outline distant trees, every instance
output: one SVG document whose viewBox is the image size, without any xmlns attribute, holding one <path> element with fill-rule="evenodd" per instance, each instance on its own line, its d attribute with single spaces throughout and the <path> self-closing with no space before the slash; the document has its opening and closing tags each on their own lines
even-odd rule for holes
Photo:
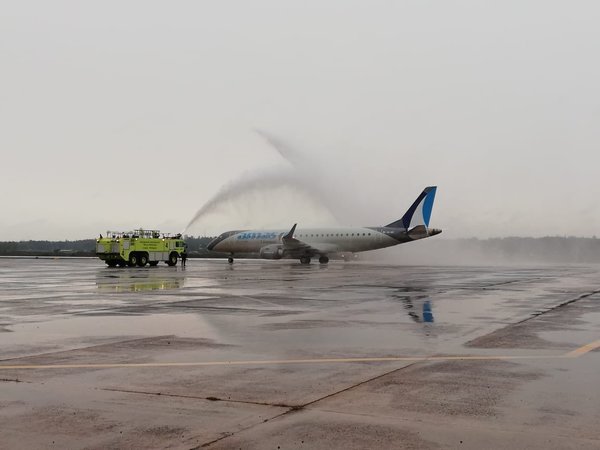
<svg viewBox="0 0 600 450">
<path fill-rule="evenodd" d="M 86 240 L 64 241 L 32 240 L 26 241 L 10 241 L 0 242 L 0 255 L 9 256 L 62 255 L 91 256 L 95 255 L 95 251 L 96 239 L 84 239 Z M 198 256 L 209 253 L 206 247 L 213 237 L 201 237 L 185 236 L 189 254 Z"/>
<path fill-rule="evenodd" d="M 428 251 L 439 260 L 445 260 L 450 263 L 455 260 L 476 263 L 484 261 L 506 262 L 555 263 L 600 263 L 600 240 L 595 237 L 590 238 L 572 237 L 548 237 L 538 238 L 516 237 L 481 239 L 474 238 L 466 239 L 437 239 L 431 242 L 431 246 Z M 0 255 L 9 256 L 63 255 L 86 256 L 95 256 L 95 239 L 71 241 L 16 241 L 0 242 Z M 208 251 L 206 247 L 213 237 L 205 237 L 183 236 L 188 246 L 188 255 L 198 257 L 219 255 Z M 418 254 L 423 251 L 415 246 L 414 251 Z"/>
<path fill-rule="evenodd" d="M 206 248 L 209 243 L 215 238 L 213 237 L 196 237 L 185 235 L 184 239 L 188 246 L 188 253 L 194 254 L 195 253 L 209 253 Z"/>
<path fill-rule="evenodd" d="M 31 240 L 14 242 L 16 241 L 0 242 L 0 255 L 27 255 L 50 254 L 59 254 L 64 251 L 76 254 L 94 254 L 95 250 L 95 239 L 85 239 L 87 240 L 65 241 L 37 241 Z"/>
</svg>

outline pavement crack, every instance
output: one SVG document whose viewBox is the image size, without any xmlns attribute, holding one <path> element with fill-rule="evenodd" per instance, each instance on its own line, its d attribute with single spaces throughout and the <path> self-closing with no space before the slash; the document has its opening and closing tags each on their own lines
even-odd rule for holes
<svg viewBox="0 0 600 450">
<path fill-rule="evenodd" d="M 259 402 L 246 400 L 226 399 L 213 396 L 207 396 L 209 397 L 179 394 L 157 392 L 134 390 L 110 388 L 99 388 L 103 391 L 135 394 L 178 398 L 185 398 L 190 399 L 205 400 L 213 402 L 220 402 L 237 403 L 284 408 L 293 409 L 299 407 L 295 405 L 289 405 L 281 403 L 277 403 Z"/>
<path fill-rule="evenodd" d="M 487 285 L 482 286 L 483 289 L 490 288 L 512 284 L 525 283 L 530 283 L 538 281 L 543 279 L 543 277 L 534 277 L 536 278 L 519 279 L 515 280 L 503 281 L 504 282 L 491 283 Z"/>
<path fill-rule="evenodd" d="M 225 432 L 222 436 L 205 443 L 191 448 L 190 450 L 196 450 L 208 447 L 213 444 L 241 432 L 270 421 L 302 408 L 304 406 L 294 405 L 292 406 L 281 403 L 269 403 L 255 402 L 243 400 L 238 400 L 224 399 L 212 396 L 204 397 L 191 395 L 173 394 L 159 392 L 141 391 L 129 389 L 99 388 L 103 391 L 114 392 L 119 392 L 129 394 L 135 394 L 161 396 L 167 397 L 184 398 L 200 400 L 206 400 L 212 402 L 218 402 L 241 403 L 252 405 L 267 406 L 282 408 L 287 408 L 287 410 L 267 419 L 240 429 L 234 432 Z"/>
<path fill-rule="evenodd" d="M 513 326 L 521 324 L 533 319 L 539 318 L 543 315 L 569 305 L 576 302 L 600 293 L 600 289 L 598 289 L 593 291 L 581 294 L 574 298 L 567 300 L 547 309 L 533 313 L 531 316 L 510 325 Z"/>
<path fill-rule="evenodd" d="M 297 407 L 287 413 L 296 411 L 317 403 L 332 397 L 351 390 L 371 382 L 382 378 L 395 373 L 402 371 L 415 365 L 420 363 L 427 362 L 427 359 L 423 359 L 425 360 L 416 361 L 410 364 L 392 370 L 376 376 L 370 378 L 354 384 L 345 388 L 316 399 L 307 403 Z"/>
<path fill-rule="evenodd" d="M 222 440 L 248 430 L 259 425 L 266 423 L 283 416 L 289 413 L 289 411 L 286 411 L 264 420 L 258 423 L 256 423 L 240 429 L 234 432 L 230 432 L 224 433 L 224 435 L 220 437 L 213 440 L 192 448 L 189 450 L 196 450 L 208 447 Z"/>
<path fill-rule="evenodd" d="M 6 382 L 23 383 L 28 383 L 28 382 L 21 380 L 17 379 L 19 378 L 14 379 L 4 378 L 0 378 L 0 382 Z"/>
<path fill-rule="evenodd" d="M 403 370 L 420 363 L 426 362 L 428 360 L 423 360 L 421 361 L 416 361 L 410 364 L 392 370 L 359 382 L 340 390 L 334 392 L 311 401 L 304 404 L 292 406 L 287 406 L 288 410 L 261 422 L 227 434 L 218 438 L 200 445 L 189 450 L 196 450 L 208 447 L 215 443 L 227 438 L 235 435 L 252 428 L 298 411 L 302 410 L 308 406 L 315 404 L 326 399 L 348 391 L 386 376 Z M 272 406 L 281 406 L 279 405 L 269 405 Z"/>
</svg>

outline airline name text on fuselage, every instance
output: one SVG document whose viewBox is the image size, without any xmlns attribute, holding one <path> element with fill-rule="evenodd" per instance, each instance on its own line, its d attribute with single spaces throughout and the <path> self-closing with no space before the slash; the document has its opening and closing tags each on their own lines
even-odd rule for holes
<svg viewBox="0 0 600 450">
<path fill-rule="evenodd" d="M 278 233 L 274 232 L 252 232 L 248 233 L 242 233 L 237 236 L 236 239 L 241 240 L 259 239 L 263 240 L 270 239 L 275 239 L 278 235 Z"/>
</svg>

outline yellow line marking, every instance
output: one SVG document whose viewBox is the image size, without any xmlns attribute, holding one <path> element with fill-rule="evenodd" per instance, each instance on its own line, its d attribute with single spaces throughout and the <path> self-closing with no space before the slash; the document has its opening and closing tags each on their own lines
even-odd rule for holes
<svg viewBox="0 0 600 450">
<path fill-rule="evenodd" d="M 267 365 L 292 364 L 346 363 L 373 362 L 409 362 L 463 360 L 506 360 L 529 359 L 556 359 L 565 358 L 565 355 L 529 355 L 513 356 L 507 355 L 501 356 L 469 355 L 459 356 L 425 356 L 403 357 L 328 358 L 320 359 L 299 359 L 277 360 L 247 360 L 192 362 L 116 363 L 95 363 L 73 364 L 31 364 L 9 365 L 0 365 L 0 370 L 31 369 L 49 369 L 120 368 L 185 367 L 218 366 Z"/>
<path fill-rule="evenodd" d="M 0 365 L 0 370 L 33 369 L 74 369 L 131 368 L 185 367 L 224 366 L 263 365 L 298 364 L 345 363 L 376 362 L 411 362 L 438 361 L 517 360 L 552 359 L 573 358 L 581 356 L 600 347 L 600 339 L 587 344 L 565 354 L 557 355 L 464 355 L 430 356 L 381 357 L 333 358 L 309 359 L 263 360 L 202 361 L 196 362 L 111 363 L 54 364 L 36 364 Z"/>
<path fill-rule="evenodd" d="M 592 342 L 578 348 L 566 354 L 565 356 L 570 357 L 578 357 L 598 348 L 600 348 L 600 340 L 599 340 Z"/>
</svg>

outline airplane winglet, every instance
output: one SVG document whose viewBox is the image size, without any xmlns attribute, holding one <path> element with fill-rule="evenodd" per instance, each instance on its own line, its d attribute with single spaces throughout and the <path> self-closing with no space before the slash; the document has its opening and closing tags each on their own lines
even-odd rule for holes
<svg viewBox="0 0 600 450">
<path fill-rule="evenodd" d="M 294 224 L 290 231 L 285 235 L 281 238 L 284 239 L 293 239 L 295 231 L 297 224 L 298 223 Z"/>
</svg>

